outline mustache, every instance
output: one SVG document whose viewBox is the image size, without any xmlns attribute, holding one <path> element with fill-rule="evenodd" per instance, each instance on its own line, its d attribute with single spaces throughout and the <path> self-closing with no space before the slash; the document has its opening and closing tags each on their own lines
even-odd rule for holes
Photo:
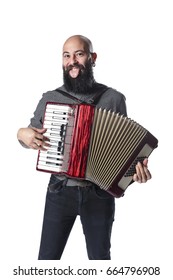
<svg viewBox="0 0 173 280">
<path fill-rule="evenodd" d="M 68 72 L 73 69 L 73 67 L 77 68 L 81 70 L 84 70 L 85 69 L 83 65 L 76 63 L 69 65 L 66 69 L 65 71 Z"/>
</svg>

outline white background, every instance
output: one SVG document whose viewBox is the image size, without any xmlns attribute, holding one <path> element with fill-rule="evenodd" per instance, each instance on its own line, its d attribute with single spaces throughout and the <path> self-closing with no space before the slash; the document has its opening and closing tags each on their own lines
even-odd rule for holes
<svg viewBox="0 0 173 280">
<path fill-rule="evenodd" d="M 95 266 L 102 268 L 117 266 L 160 266 L 162 274 L 160 278 L 171 279 L 172 273 L 171 268 L 172 238 L 173 234 L 172 229 L 172 139 L 171 135 L 172 129 L 172 105 L 170 99 L 173 91 L 172 74 L 173 56 L 172 29 L 173 23 L 171 1 L 166 0 L 162 1 L 147 0 L 143 1 L 127 0 L 104 1 L 54 0 L 15 1 L 3 0 L 0 5 L 0 79 L 1 104 L 0 108 L 1 120 L 1 156 L 0 235 L 0 254 L 3 262 L 1 274 L 8 275 L 8 279 L 13 279 L 12 269 L 20 265 L 27 268 L 34 265 L 41 266 L 37 259 L 42 223 L 46 191 L 49 175 L 35 170 L 37 151 L 23 149 L 15 138 L 18 128 L 27 126 L 38 102 L 43 92 L 54 89 L 62 84 L 61 52 L 64 40 L 73 34 L 81 34 L 90 38 L 98 55 L 96 66 L 94 70 L 96 80 L 113 87 L 125 94 L 127 101 L 128 115 L 140 123 L 159 139 L 159 146 L 150 157 L 149 165 L 153 178 L 146 184 L 134 184 L 126 191 L 126 195 L 120 199 L 116 199 L 116 210 L 115 221 L 112 234 L 112 261 L 106 262 L 96 262 Z M 84 237 L 78 218 L 71 234 L 61 261 L 54 264 L 59 266 L 72 265 L 87 267 L 92 265 L 87 260 Z M 48 262 L 44 266 L 50 267 L 52 263 Z M 109 275 L 108 280 L 116 278 Z"/>
</svg>

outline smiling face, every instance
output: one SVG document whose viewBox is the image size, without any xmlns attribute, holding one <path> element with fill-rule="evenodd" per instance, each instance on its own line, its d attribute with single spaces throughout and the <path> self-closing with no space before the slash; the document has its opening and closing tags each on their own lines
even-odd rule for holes
<svg viewBox="0 0 173 280">
<path fill-rule="evenodd" d="M 63 65 L 65 70 L 68 71 L 69 71 L 69 75 L 73 78 L 76 78 L 79 74 L 80 70 L 84 69 L 85 67 L 86 62 L 90 59 L 91 55 L 90 56 L 89 50 L 86 49 L 84 41 L 80 40 L 77 36 L 66 41 L 63 48 Z"/>
<path fill-rule="evenodd" d="M 64 84 L 68 90 L 76 92 L 81 92 L 86 91 L 86 87 L 91 87 L 91 82 L 92 84 L 94 80 L 93 76 L 92 67 L 93 62 L 95 62 L 96 58 L 96 54 L 92 52 L 92 45 L 90 41 L 86 38 L 78 35 L 68 38 L 63 47 L 63 62 L 64 80 Z"/>
</svg>

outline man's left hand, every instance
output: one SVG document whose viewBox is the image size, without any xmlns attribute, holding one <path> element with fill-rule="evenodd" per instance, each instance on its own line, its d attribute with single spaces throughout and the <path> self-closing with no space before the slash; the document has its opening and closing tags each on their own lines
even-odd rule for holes
<svg viewBox="0 0 173 280">
<path fill-rule="evenodd" d="M 148 160 L 149 159 L 145 158 L 142 163 L 140 162 L 137 163 L 136 168 L 136 172 L 133 176 L 133 181 L 140 183 L 145 183 L 152 177 L 150 171 L 148 169 Z"/>
</svg>

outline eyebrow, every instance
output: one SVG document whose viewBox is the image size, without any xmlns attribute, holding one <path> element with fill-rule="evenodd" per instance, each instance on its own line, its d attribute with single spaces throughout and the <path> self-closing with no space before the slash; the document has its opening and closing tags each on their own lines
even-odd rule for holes
<svg viewBox="0 0 173 280">
<path fill-rule="evenodd" d="M 85 53 L 85 51 L 80 49 L 78 50 L 77 50 L 73 53 L 81 52 Z M 65 51 L 64 50 L 63 54 L 67 54 L 65 53 L 69 54 L 71 52 Z"/>
</svg>

